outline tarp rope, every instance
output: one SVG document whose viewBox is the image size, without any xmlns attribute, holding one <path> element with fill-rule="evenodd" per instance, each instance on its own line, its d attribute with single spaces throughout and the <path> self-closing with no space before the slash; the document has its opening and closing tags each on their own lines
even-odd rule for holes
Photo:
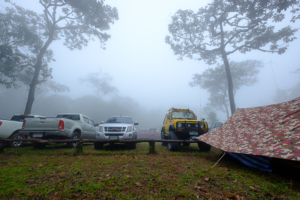
<svg viewBox="0 0 300 200">
<path fill-rule="evenodd" d="M 218 163 L 224 156 L 226 154 L 225 150 L 223 154 L 220 158 L 211 168 L 214 168 Z"/>
</svg>

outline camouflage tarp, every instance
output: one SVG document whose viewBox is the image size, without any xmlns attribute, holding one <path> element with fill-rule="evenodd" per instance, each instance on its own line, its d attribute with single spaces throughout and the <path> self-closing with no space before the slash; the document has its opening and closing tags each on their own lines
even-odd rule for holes
<svg viewBox="0 0 300 200">
<path fill-rule="evenodd" d="M 215 147 L 227 152 L 239 153 L 257 155 L 300 161 L 300 97 L 287 102 L 272 105 L 250 108 L 240 108 L 220 127 L 211 131 L 204 135 L 197 137 L 197 139 L 207 143 Z"/>
</svg>

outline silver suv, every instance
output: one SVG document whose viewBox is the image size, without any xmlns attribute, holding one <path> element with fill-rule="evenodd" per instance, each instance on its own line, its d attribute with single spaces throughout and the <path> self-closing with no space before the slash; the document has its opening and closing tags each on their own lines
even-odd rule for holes
<svg viewBox="0 0 300 200">
<path fill-rule="evenodd" d="M 137 139 L 137 129 L 134 127 L 140 123 L 133 121 L 132 117 L 128 116 L 111 116 L 106 122 L 102 121 L 99 126 L 99 130 L 95 132 L 95 139 L 117 139 L 132 140 Z M 104 144 L 105 143 L 94 143 L 94 148 L 97 149 L 102 149 Z M 130 145 L 132 149 L 136 149 L 136 143 L 130 143 Z"/>
</svg>

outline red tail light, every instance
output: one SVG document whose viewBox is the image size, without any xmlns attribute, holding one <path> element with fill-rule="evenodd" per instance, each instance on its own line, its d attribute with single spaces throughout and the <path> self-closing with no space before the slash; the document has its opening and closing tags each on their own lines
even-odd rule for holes
<svg viewBox="0 0 300 200">
<path fill-rule="evenodd" d="M 25 127 L 26 120 L 24 120 L 22 125 L 22 129 L 26 128 Z"/>
<path fill-rule="evenodd" d="M 2 123 L 0 120 L 0 125 L 1 127 Z"/>
<path fill-rule="evenodd" d="M 64 121 L 62 120 L 59 121 L 58 129 L 64 129 Z"/>
</svg>

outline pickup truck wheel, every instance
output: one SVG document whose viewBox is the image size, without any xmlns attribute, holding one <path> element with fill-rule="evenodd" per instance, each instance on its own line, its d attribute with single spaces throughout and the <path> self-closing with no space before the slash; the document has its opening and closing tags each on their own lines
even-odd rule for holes
<svg viewBox="0 0 300 200">
<path fill-rule="evenodd" d="M 198 143 L 199 150 L 202 151 L 210 151 L 211 147 L 212 146 L 201 141 Z"/>
<path fill-rule="evenodd" d="M 183 142 L 183 146 L 190 146 L 190 143 L 187 143 Z"/>
<path fill-rule="evenodd" d="M 163 136 L 165 135 L 164 128 L 162 128 L 161 133 L 161 138 L 162 140 L 167 139 Z M 161 142 L 161 145 L 166 146 L 167 146 L 167 142 Z"/>
<path fill-rule="evenodd" d="M 95 141 L 94 146 L 95 151 L 96 150 L 100 150 L 103 149 L 104 144 L 102 143 L 96 143 Z"/>
<path fill-rule="evenodd" d="M 13 142 L 9 142 L 9 146 L 13 148 L 15 148 L 23 146 L 23 141 L 11 141 Z M 10 138 L 11 139 L 25 139 L 23 135 L 21 135 L 17 132 L 13 134 L 12 135 Z"/>
<path fill-rule="evenodd" d="M 42 149 L 46 147 L 47 143 L 33 143 L 32 146 L 36 149 Z"/>
<path fill-rule="evenodd" d="M 70 139 L 80 139 L 80 137 L 79 133 L 75 132 L 74 132 Z M 75 143 L 67 143 L 67 147 L 70 148 L 75 148 L 77 144 L 77 142 L 73 142 Z"/>
<path fill-rule="evenodd" d="M 170 151 L 177 151 L 179 147 L 179 144 L 181 143 L 168 143 L 168 147 Z M 174 132 L 172 131 L 169 132 L 169 133 L 171 137 L 169 138 L 172 140 L 178 140 L 178 138 Z"/>
</svg>

